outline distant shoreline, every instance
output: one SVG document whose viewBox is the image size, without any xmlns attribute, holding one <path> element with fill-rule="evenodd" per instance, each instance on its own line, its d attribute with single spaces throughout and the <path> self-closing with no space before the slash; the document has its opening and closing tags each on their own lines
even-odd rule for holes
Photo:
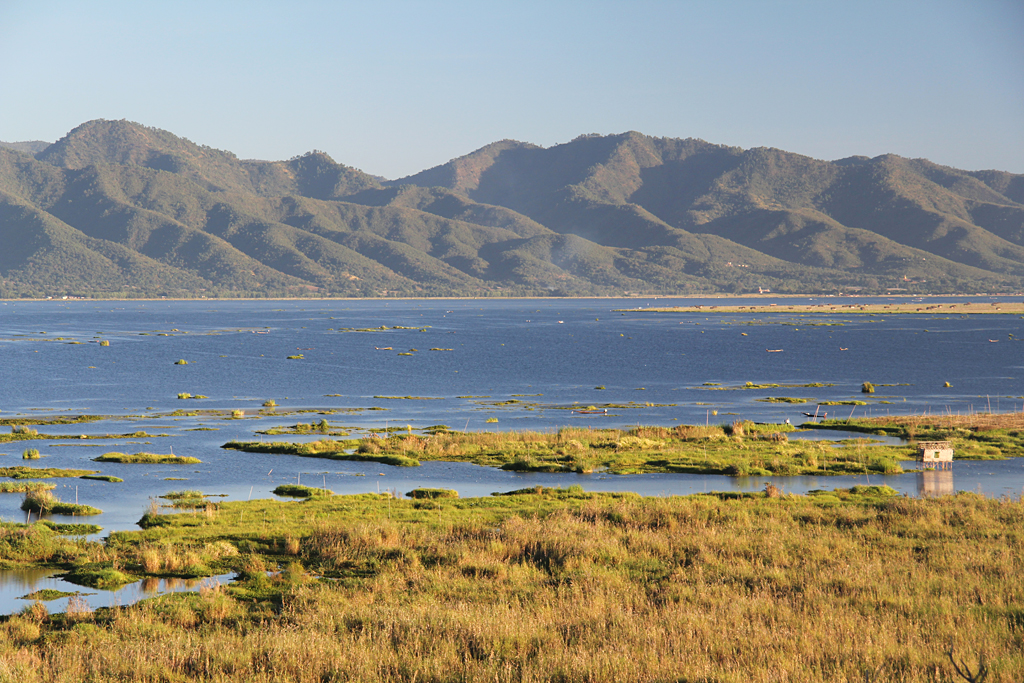
<svg viewBox="0 0 1024 683">
<path fill-rule="evenodd" d="M 643 299 L 740 299 L 759 298 L 767 300 L 800 298 L 829 299 L 881 298 L 905 300 L 914 299 L 998 297 L 1024 297 L 1024 293 L 964 294 L 881 294 L 877 295 L 745 294 L 720 293 L 703 295 L 673 295 L 669 294 L 577 296 L 569 297 L 540 296 L 494 297 L 483 296 L 419 297 L 415 296 L 391 297 L 220 297 L 194 298 L 163 297 L 113 298 L 91 297 L 57 298 L 0 298 L 0 302 L 65 302 L 72 301 L 95 302 L 143 302 L 166 301 L 170 302 L 297 301 L 450 301 L 577 300 L 622 300 L 627 301 Z M 820 312 L 831 304 L 817 304 L 780 307 L 775 305 L 751 306 L 716 306 L 714 310 L 733 312 L 768 312 L 780 310 L 799 310 L 807 312 Z M 620 309 L 626 311 L 662 312 L 677 311 L 707 311 L 709 306 L 683 306 L 634 309 Z M 906 309 L 911 307 L 900 303 L 891 305 L 871 304 L 869 309 L 856 312 L 924 312 L 895 309 Z M 842 304 L 831 307 L 837 309 L 865 309 L 869 306 L 855 304 Z M 1024 299 L 1018 304 L 1011 302 L 994 304 L 1005 308 L 1001 312 L 1015 312 L 1004 310 L 1008 306 L 1019 306 L 1024 313 Z M 962 306 L 958 304 L 939 304 L 929 306 L 931 310 L 941 307 Z M 969 312 L 996 312 L 995 311 L 973 311 Z M 982 308 L 988 304 L 976 304 Z M 926 307 L 914 305 L 914 309 Z"/>
<path fill-rule="evenodd" d="M 732 305 L 720 306 L 656 307 L 629 309 L 618 309 L 625 312 L 642 312 L 663 313 L 667 312 L 688 313 L 722 313 L 739 314 L 762 313 L 806 313 L 913 314 L 1024 314 L 1024 301 L 1017 302 L 971 303 L 942 303 L 932 304 L 907 302 L 888 304 L 838 304 L 798 305 L 736 306 Z"/>
</svg>

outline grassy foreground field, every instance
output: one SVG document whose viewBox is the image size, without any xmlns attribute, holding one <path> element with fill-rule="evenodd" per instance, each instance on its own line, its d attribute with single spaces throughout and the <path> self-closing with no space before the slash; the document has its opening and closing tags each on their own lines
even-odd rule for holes
<svg viewBox="0 0 1024 683">
<path fill-rule="evenodd" d="M 226 586 L 207 581 L 198 594 L 162 596 L 131 607 L 92 611 L 71 597 L 65 614 L 52 614 L 39 602 L 0 624 L 0 681 L 658 681 L 956 681 L 947 653 L 951 646 L 975 671 L 982 655 L 991 671 L 988 682 L 1020 682 L 1024 665 L 1024 503 L 965 494 L 937 499 L 907 499 L 875 486 L 808 495 L 787 496 L 772 488 L 761 494 L 653 498 L 545 488 L 486 498 L 398 500 L 383 495 L 317 496 L 302 502 L 226 502 L 202 512 L 166 515 L 148 511 L 144 531 L 113 533 L 106 545 L 68 540 L 39 525 L 4 524 L 0 530 L 0 557 L 10 563 L 53 563 L 101 576 L 198 577 L 234 570 L 239 579 Z"/>
</svg>

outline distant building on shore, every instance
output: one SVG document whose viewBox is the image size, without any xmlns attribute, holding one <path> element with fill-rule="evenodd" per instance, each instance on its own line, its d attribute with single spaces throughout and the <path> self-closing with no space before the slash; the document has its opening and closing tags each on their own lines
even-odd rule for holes
<svg viewBox="0 0 1024 683">
<path fill-rule="evenodd" d="M 925 469 L 951 469 L 953 458 L 953 449 L 949 441 L 920 441 L 918 444 L 918 455 L 917 460 L 922 463 Z"/>
</svg>

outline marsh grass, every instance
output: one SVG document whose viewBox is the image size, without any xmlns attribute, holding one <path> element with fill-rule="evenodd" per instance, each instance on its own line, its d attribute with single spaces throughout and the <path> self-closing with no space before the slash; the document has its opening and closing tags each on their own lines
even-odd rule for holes
<svg viewBox="0 0 1024 683">
<path fill-rule="evenodd" d="M 990 683 L 1016 683 L 1024 666 L 1019 630 L 1024 584 L 1016 580 L 1024 557 L 1024 503 L 971 495 L 917 500 L 895 496 L 881 487 L 856 487 L 807 496 L 748 494 L 657 498 L 542 488 L 493 498 L 431 500 L 431 507 L 372 495 L 317 498 L 300 504 L 270 501 L 228 503 L 212 518 L 177 514 L 162 528 L 112 534 L 105 548 L 81 543 L 83 571 L 141 572 L 144 557 L 157 572 L 235 567 L 241 580 L 229 586 L 205 583 L 197 594 L 172 596 L 67 620 L 42 608 L 14 616 L 1 625 L 0 654 L 19 680 L 221 680 L 528 681 L 718 681 L 729 683 L 798 680 L 810 683 L 870 680 L 920 683 L 952 680 L 956 674 L 946 653 L 953 642 L 958 652 L 983 653 Z M 87 563 L 87 551 L 106 559 Z"/>
<path fill-rule="evenodd" d="M 427 499 L 450 498 L 459 498 L 458 492 L 450 489 L 430 488 L 417 488 L 408 492 L 407 496 L 412 499 Z"/>
<path fill-rule="evenodd" d="M 77 595 L 77 592 L 69 591 L 62 591 L 54 589 L 42 589 L 27 594 L 21 599 L 32 600 L 36 600 L 46 602 L 58 599 L 66 598 Z"/>
<path fill-rule="evenodd" d="M 110 452 L 92 459 L 94 462 L 113 462 L 125 464 L 197 464 L 202 462 L 200 459 L 188 456 L 179 456 L 171 454 L 157 454 L 145 452 L 130 454 L 115 452 Z"/>
<path fill-rule="evenodd" d="M 0 426 L 16 426 L 23 427 L 29 425 L 61 425 L 87 423 L 107 419 L 107 416 L 101 415 L 92 415 L 80 414 L 78 415 L 62 415 L 45 417 L 39 416 L 29 418 L 19 417 L 0 418 Z"/>
<path fill-rule="evenodd" d="M 276 487 L 273 491 L 274 494 L 279 496 L 301 498 L 310 498 L 320 496 L 330 496 L 335 495 L 333 491 L 326 489 L 309 487 L 295 484 L 284 484 Z"/>
<path fill-rule="evenodd" d="M 939 415 L 891 416 L 850 420 L 827 420 L 801 425 L 808 428 L 833 429 L 899 437 L 912 443 L 919 441 L 949 440 L 953 445 L 955 459 L 1002 459 L 1008 457 L 1024 457 L 1024 413 L 973 413 L 968 415 Z"/>
<path fill-rule="evenodd" d="M 122 483 L 124 479 L 111 475 L 87 474 L 79 477 L 79 478 L 89 480 L 102 481 L 110 483 Z"/>
<path fill-rule="evenodd" d="M 343 428 L 333 430 L 326 419 L 322 419 L 319 423 L 298 423 L 294 425 L 282 427 L 274 427 L 264 430 L 260 430 L 256 433 L 268 435 L 297 434 L 295 435 L 318 434 L 333 436 L 348 436 L 350 431 Z"/>
<path fill-rule="evenodd" d="M 599 471 L 623 474 L 654 472 L 712 473 L 740 476 L 767 475 L 892 473 L 902 471 L 898 462 L 916 457 L 914 448 L 873 444 L 858 448 L 833 448 L 833 442 L 790 442 L 786 434 L 795 428 L 786 424 L 761 424 L 740 420 L 730 425 L 639 426 L 629 430 L 578 428 L 564 428 L 555 432 L 471 432 L 435 431 L 420 435 L 392 430 L 385 439 L 379 436 L 343 441 L 322 440 L 310 443 L 288 443 L 230 442 L 222 447 L 255 452 L 282 453 L 347 460 L 371 460 L 388 464 L 413 466 L 424 460 L 459 461 L 516 471 L 589 473 Z"/>
<path fill-rule="evenodd" d="M 370 438 L 363 440 L 338 440 L 326 439 L 305 443 L 275 442 L 242 442 L 232 441 L 224 444 L 221 448 L 260 453 L 289 454 L 298 456 L 339 460 L 374 462 L 395 466 L 410 467 L 419 466 L 419 460 L 401 455 L 386 453 L 379 443 L 386 440 Z"/>
<path fill-rule="evenodd" d="M 143 431 L 120 434 L 75 435 L 63 434 L 58 435 L 41 433 L 33 429 L 25 429 L 21 431 L 15 431 L 19 429 L 16 425 L 13 432 L 0 434 L 0 443 L 17 441 L 38 440 L 56 441 L 61 440 L 104 439 L 127 438 L 148 438 L 158 436 L 166 436 L 166 434 L 160 435 L 149 434 Z"/>
<path fill-rule="evenodd" d="M 159 496 L 160 498 L 171 501 L 169 507 L 180 509 L 197 510 L 201 509 L 205 512 L 208 508 L 215 510 L 220 504 L 208 500 L 207 496 L 202 491 L 194 490 L 183 490 L 181 491 L 172 491 Z"/>
<path fill-rule="evenodd" d="M 47 482 L 25 481 L 4 481 L 0 483 L 0 493 L 23 493 L 36 490 L 50 490 L 56 488 L 56 485 Z"/>
<path fill-rule="evenodd" d="M 27 493 L 20 507 L 24 511 L 39 514 L 58 514 L 65 515 L 86 516 L 102 514 L 102 510 L 86 505 L 64 502 L 56 498 L 50 490 L 34 490 Z"/>
<path fill-rule="evenodd" d="M 35 468 L 24 466 L 15 466 L 13 467 L 4 467 L 0 468 L 0 477 L 6 477 L 17 480 L 26 479 L 63 478 L 81 477 L 85 475 L 91 475 L 99 473 L 94 470 L 62 469 L 63 468 Z"/>
<path fill-rule="evenodd" d="M 77 567 L 63 577 L 68 582 L 87 587 L 102 589 L 115 589 L 126 584 L 136 581 L 138 577 L 130 575 L 110 567 Z"/>
<path fill-rule="evenodd" d="M 59 534 L 75 536 L 80 536 L 96 534 L 102 531 L 102 527 L 94 524 L 66 523 L 56 523 L 49 520 L 43 520 L 37 523 L 44 526 Z"/>
<path fill-rule="evenodd" d="M 205 495 L 202 491 L 196 490 L 183 490 L 179 491 L 175 491 L 167 492 L 159 497 L 162 498 L 171 500 L 192 499 L 201 499 L 205 497 Z"/>
</svg>

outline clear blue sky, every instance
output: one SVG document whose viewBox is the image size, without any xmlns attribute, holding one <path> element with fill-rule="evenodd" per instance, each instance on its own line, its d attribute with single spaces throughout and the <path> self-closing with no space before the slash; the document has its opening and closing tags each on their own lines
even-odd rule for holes
<svg viewBox="0 0 1024 683">
<path fill-rule="evenodd" d="M 1024 0 L 722 0 L 702 2 L 630 0 L 412 1 L 108 1 L 0 0 L 0 141 L 54 140 L 91 118 L 128 119 L 250 158 L 283 159 L 319 148 L 336 160 L 391 179 L 412 174 L 506 137 L 548 146 L 585 134 L 636 130 L 652 136 L 691 137 L 742 147 L 771 146 L 823 159 L 892 153 L 968 169 L 996 168 L 1024 174 Z"/>
</svg>

